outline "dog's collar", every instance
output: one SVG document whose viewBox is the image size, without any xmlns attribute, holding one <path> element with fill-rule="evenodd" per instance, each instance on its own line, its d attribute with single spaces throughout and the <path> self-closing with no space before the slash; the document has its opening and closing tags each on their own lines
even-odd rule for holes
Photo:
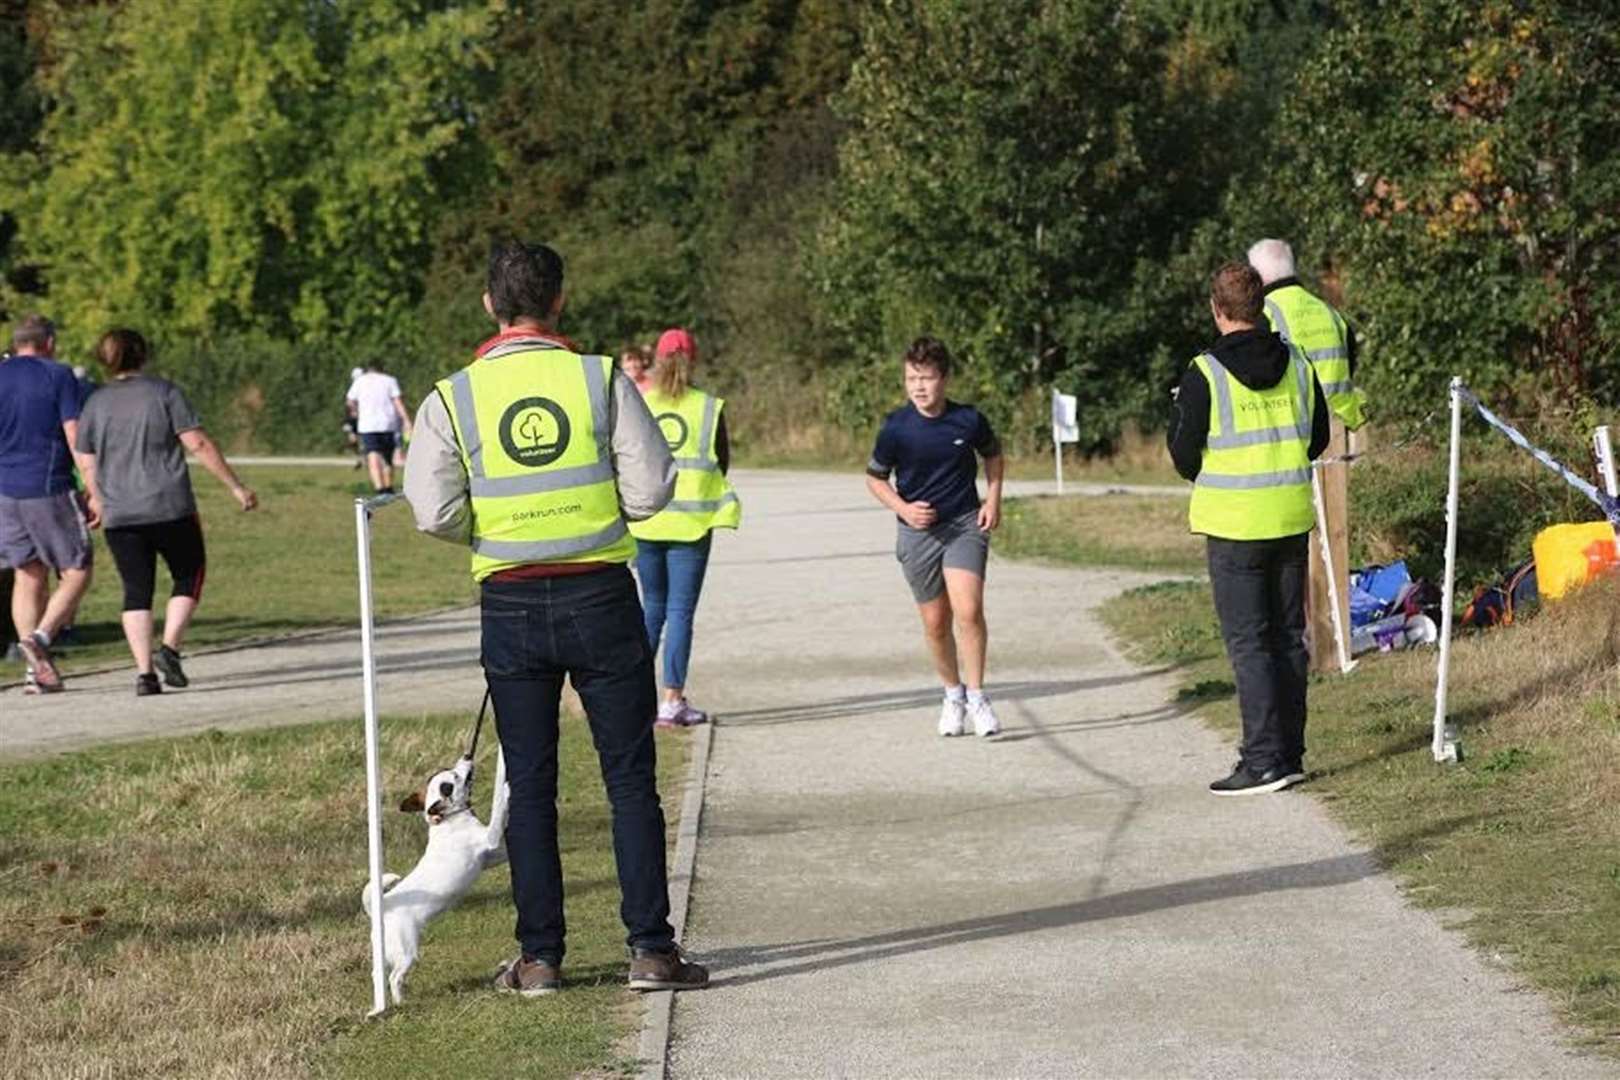
<svg viewBox="0 0 1620 1080">
<path fill-rule="evenodd" d="M 438 814 L 436 823 L 441 823 L 455 816 L 465 813 L 470 813 L 472 809 L 471 805 L 470 804 Z"/>
</svg>

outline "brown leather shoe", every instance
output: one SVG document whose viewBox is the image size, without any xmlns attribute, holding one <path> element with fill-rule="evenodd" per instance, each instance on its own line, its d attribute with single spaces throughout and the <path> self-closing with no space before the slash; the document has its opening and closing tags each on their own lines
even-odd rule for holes
<svg viewBox="0 0 1620 1080">
<path fill-rule="evenodd" d="M 663 952 L 634 947 L 629 970 L 628 985 L 632 990 L 651 991 L 699 989 L 708 986 L 710 972 L 702 965 L 688 961 L 678 947 Z"/>
<path fill-rule="evenodd" d="M 560 969 L 541 960 L 520 956 L 504 966 L 493 982 L 494 989 L 502 992 L 517 993 L 527 997 L 532 997 L 555 993 L 561 988 Z"/>
</svg>

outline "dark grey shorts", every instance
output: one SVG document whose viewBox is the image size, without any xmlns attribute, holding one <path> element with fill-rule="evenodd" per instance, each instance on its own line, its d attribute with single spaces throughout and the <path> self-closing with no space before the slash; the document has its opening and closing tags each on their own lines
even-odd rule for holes
<svg viewBox="0 0 1620 1080">
<path fill-rule="evenodd" d="M 931 602 L 944 591 L 944 568 L 960 569 L 985 578 L 990 536 L 978 527 L 978 509 L 925 530 L 917 530 L 902 522 L 898 526 L 896 554 L 917 604 Z"/>
<path fill-rule="evenodd" d="M 0 496 L 0 566 L 18 568 L 38 560 L 54 571 L 91 567 L 93 549 L 86 517 L 78 493 L 70 491 L 55 495 L 29 499 L 16 499 Z"/>
<path fill-rule="evenodd" d="M 391 459 L 397 447 L 397 437 L 395 432 L 364 432 L 359 434 L 360 445 L 363 452 L 380 454 L 386 459 Z"/>
</svg>

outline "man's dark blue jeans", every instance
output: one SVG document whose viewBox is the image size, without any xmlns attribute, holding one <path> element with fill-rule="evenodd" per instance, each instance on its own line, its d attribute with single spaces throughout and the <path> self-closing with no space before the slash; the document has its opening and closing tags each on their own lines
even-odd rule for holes
<svg viewBox="0 0 1620 1080">
<path fill-rule="evenodd" d="M 656 785 L 656 758 L 652 723 L 657 711 L 651 653 L 634 582 L 624 566 L 589 573 L 513 582 L 486 581 L 482 590 L 482 658 L 507 769 L 511 803 L 506 838 L 517 918 L 516 936 L 525 955 L 560 965 L 565 951 L 563 888 L 557 829 L 559 709 L 563 678 L 569 676 L 584 705 L 612 811 L 613 842 L 621 892 L 621 915 L 632 947 L 666 950 L 672 946 L 665 860 L 665 822 Z"/>
</svg>

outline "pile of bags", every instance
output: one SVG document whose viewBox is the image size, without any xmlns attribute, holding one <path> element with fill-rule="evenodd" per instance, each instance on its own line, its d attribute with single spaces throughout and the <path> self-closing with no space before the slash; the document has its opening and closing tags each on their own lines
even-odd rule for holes
<svg viewBox="0 0 1620 1080">
<path fill-rule="evenodd" d="M 1441 600 L 1440 590 L 1429 581 L 1412 579 L 1403 560 L 1384 566 L 1374 566 L 1355 571 L 1350 575 L 1350 655 L 1357 655 L 1374 650 L 1389 651 L 1434 643 L 1438 638 L 1437 622 Z"/>
</svg>

